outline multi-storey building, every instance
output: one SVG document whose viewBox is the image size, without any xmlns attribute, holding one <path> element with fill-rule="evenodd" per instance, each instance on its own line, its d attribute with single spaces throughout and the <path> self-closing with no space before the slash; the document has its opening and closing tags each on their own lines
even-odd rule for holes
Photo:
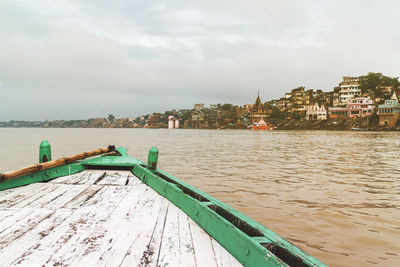
<svg viewBox="0 0 400 267">
<path fill-rule="evenodd" d="M 308 89 L 310 90 L 305 91 L 304 98 L 304 102 L 305 108 L 307 108 L 306 106 L 313 104 L 315 100 L 314 99 L 314 93 L 313 89 Z"/>
<path fill-rule="evenodd" d="M 266 106 L 267 104 L 270 108 L 279 110 L 281 112 L 287 112 L 291 107 L 291 103 L 289 99 L 283 98 L 281 98 L 277 100 L 273 100 L 266 102 Z"/>
<path fill-rule="evenodd" d="M 307 106 L 313 103 L 313 90 L 307 90 L 306 92 L 304 87 L 299 87 L 294 89 L 290 92 L 291 96 L 289 99 L 289 103 L 287 103 L 287 112 L 292 114 L 296 113 L 302 117 L 306 117 Z"/>
<path fill-rule="evenodd" d="M 356 97 L 360 97 L 361 96 L 361 92 L 360 83 L 359 77 L 355 77 L 345 76 L 344 78 L 343 76 L 343 80 L 339 85 L 339 93 L 338 98 L 339 96 L 339 101 L 338 105 L 345 105 L 348 103 L 352 102 Z"/>
<path fill-rule="evenodd" d="M 294 89 L 291 91 L 290 103 L 291 102 L 294 108 L 303 108 L 304 104 L 305 88 L 303 87 L 299 87 Z"/>
<path fill-rule="evenodd" d="M 372 115 L 373 111 L 374 111 L 375 107 L 373 103 L 373 100 L 368 97 L 364 98 L 357 98 L 353 99 L 353 101 L 349 103 L 347 103 L 346 107 L 330 107 L 329 110 L 329 117 L 331 118 L 348 117 L 363 117 Z"/>
<path fill-rule="evenodd" d="M 323 92 L 322 90 L 318 89 L 315 91 L 313 91 L 313 103 L 318 103 L 319 105 L 332 106 L 333 104 L 334 93 L 333 91 L 329 92 Z"/>
<path fill-rule="evenodd" d="M 368 97 L 364 97 L 366 98 L 356 98 L 351 102 L 347 104 L 348 112 L 349 117 L 363 117 L 372 115 L 373 111 L 374 111 L 375 107 L 373 103 L 373 100 Z"/>
</svg>

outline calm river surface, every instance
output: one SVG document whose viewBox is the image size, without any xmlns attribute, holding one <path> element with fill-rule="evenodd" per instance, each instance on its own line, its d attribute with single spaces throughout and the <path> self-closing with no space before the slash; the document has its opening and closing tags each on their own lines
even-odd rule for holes
<svg viewBox="0 0 400 267">
<path fill-rule="evenodd" d="M 0 173 L 35 163 L 38 159 L 38 146 L 42 139 L 47 139 L 52 145 L 53 159 L 110 145 L 127 146 L 129 155 L 145 161 L 150 147 L 154 145 L 160 149 L 159 167 L 214 196 L 253 218 L 327 264 L 334 266 L 365 266 L 369 265 L 400 266 L 400 133 L 313 131 L 285 131 L 263 132 L 235 130 L 99 129 L 22 129 L 0 128 Z"/>
</svg>

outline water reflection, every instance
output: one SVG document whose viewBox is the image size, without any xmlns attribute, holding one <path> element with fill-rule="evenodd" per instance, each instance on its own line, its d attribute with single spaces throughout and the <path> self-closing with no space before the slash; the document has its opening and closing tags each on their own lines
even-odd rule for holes
<svg viewBox="0 0 400 267">
<path fill-rule="evenodd" d="M 247 214 L 308 252 L 328 264 L 336 266 L 373 265 L 395 266 L 399 263 L 400 239 L 400 156 L 400 133 L 393 133 L 300 131 L 284 132 L 223 131 L 205 130 L 94 129 L 0 129 L 0 172 L 30 164 L 36 161 L 38 145 L 42 139 L 48 139 L 52 145 L 54 158 L 73 154 L 112 144 L 127 146 L 129 154 L 142 160 L 146 159 L 148 149 L 155 144 L 160 148 L 160 167 Z"/>
</svg>

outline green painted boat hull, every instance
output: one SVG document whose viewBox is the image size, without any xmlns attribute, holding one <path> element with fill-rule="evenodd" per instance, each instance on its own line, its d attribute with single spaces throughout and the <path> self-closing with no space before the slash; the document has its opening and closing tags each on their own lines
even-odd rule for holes
<svg viewBox="0 0 400 267">
<path fill-rule="evenodd" d="M 144 183 L 166 198 L 183 211 L 237 259 L 241 263 L 246 266 L 327 266 L 295 246 L 277 234 L 252 219 L 215 198 L 169 174 L 158 169 L 151 168 L 154 164 L 146 164 L 127 155 L 126 148 L 121 147 L 117 149 L 118 155 L 110 155 L 89 159 L 23 176 L 0 183 L 0 191 L 37 182 L 45 182 L 60 177 L 80 172 L 86 169 L 98 168 L 103 169 L 128 169 Z M 151 153 L 155 153 L 154 148 Z"/>
</svg>

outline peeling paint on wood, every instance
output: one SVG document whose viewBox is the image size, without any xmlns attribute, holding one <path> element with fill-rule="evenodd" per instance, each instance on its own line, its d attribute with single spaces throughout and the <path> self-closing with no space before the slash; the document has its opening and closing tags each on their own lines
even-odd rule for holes
<svg viewBox="0 0 400 267">
<path fill-rule="evenodd" d="M 0 192 L 0 204 L 3 208 L 0 212 L 0 247 L 1 253 L 0 266 L 17 266 L 21 265 L 38 266 L 78 266 L 202 266 L 206 262 L 213 263 L 209 266 L 236 266 L 240 265 L 235 258 L 216 242 L 184 213 L 169 201 L 144 184 L 129 171 L 107 171 L 90 170 L 57 179 L 50 182 L 33 184 Z M 229 265 L 225 262 L 236 263 Z M 102 180 L 97 179 L 103 175 Z"/>
</svg>

